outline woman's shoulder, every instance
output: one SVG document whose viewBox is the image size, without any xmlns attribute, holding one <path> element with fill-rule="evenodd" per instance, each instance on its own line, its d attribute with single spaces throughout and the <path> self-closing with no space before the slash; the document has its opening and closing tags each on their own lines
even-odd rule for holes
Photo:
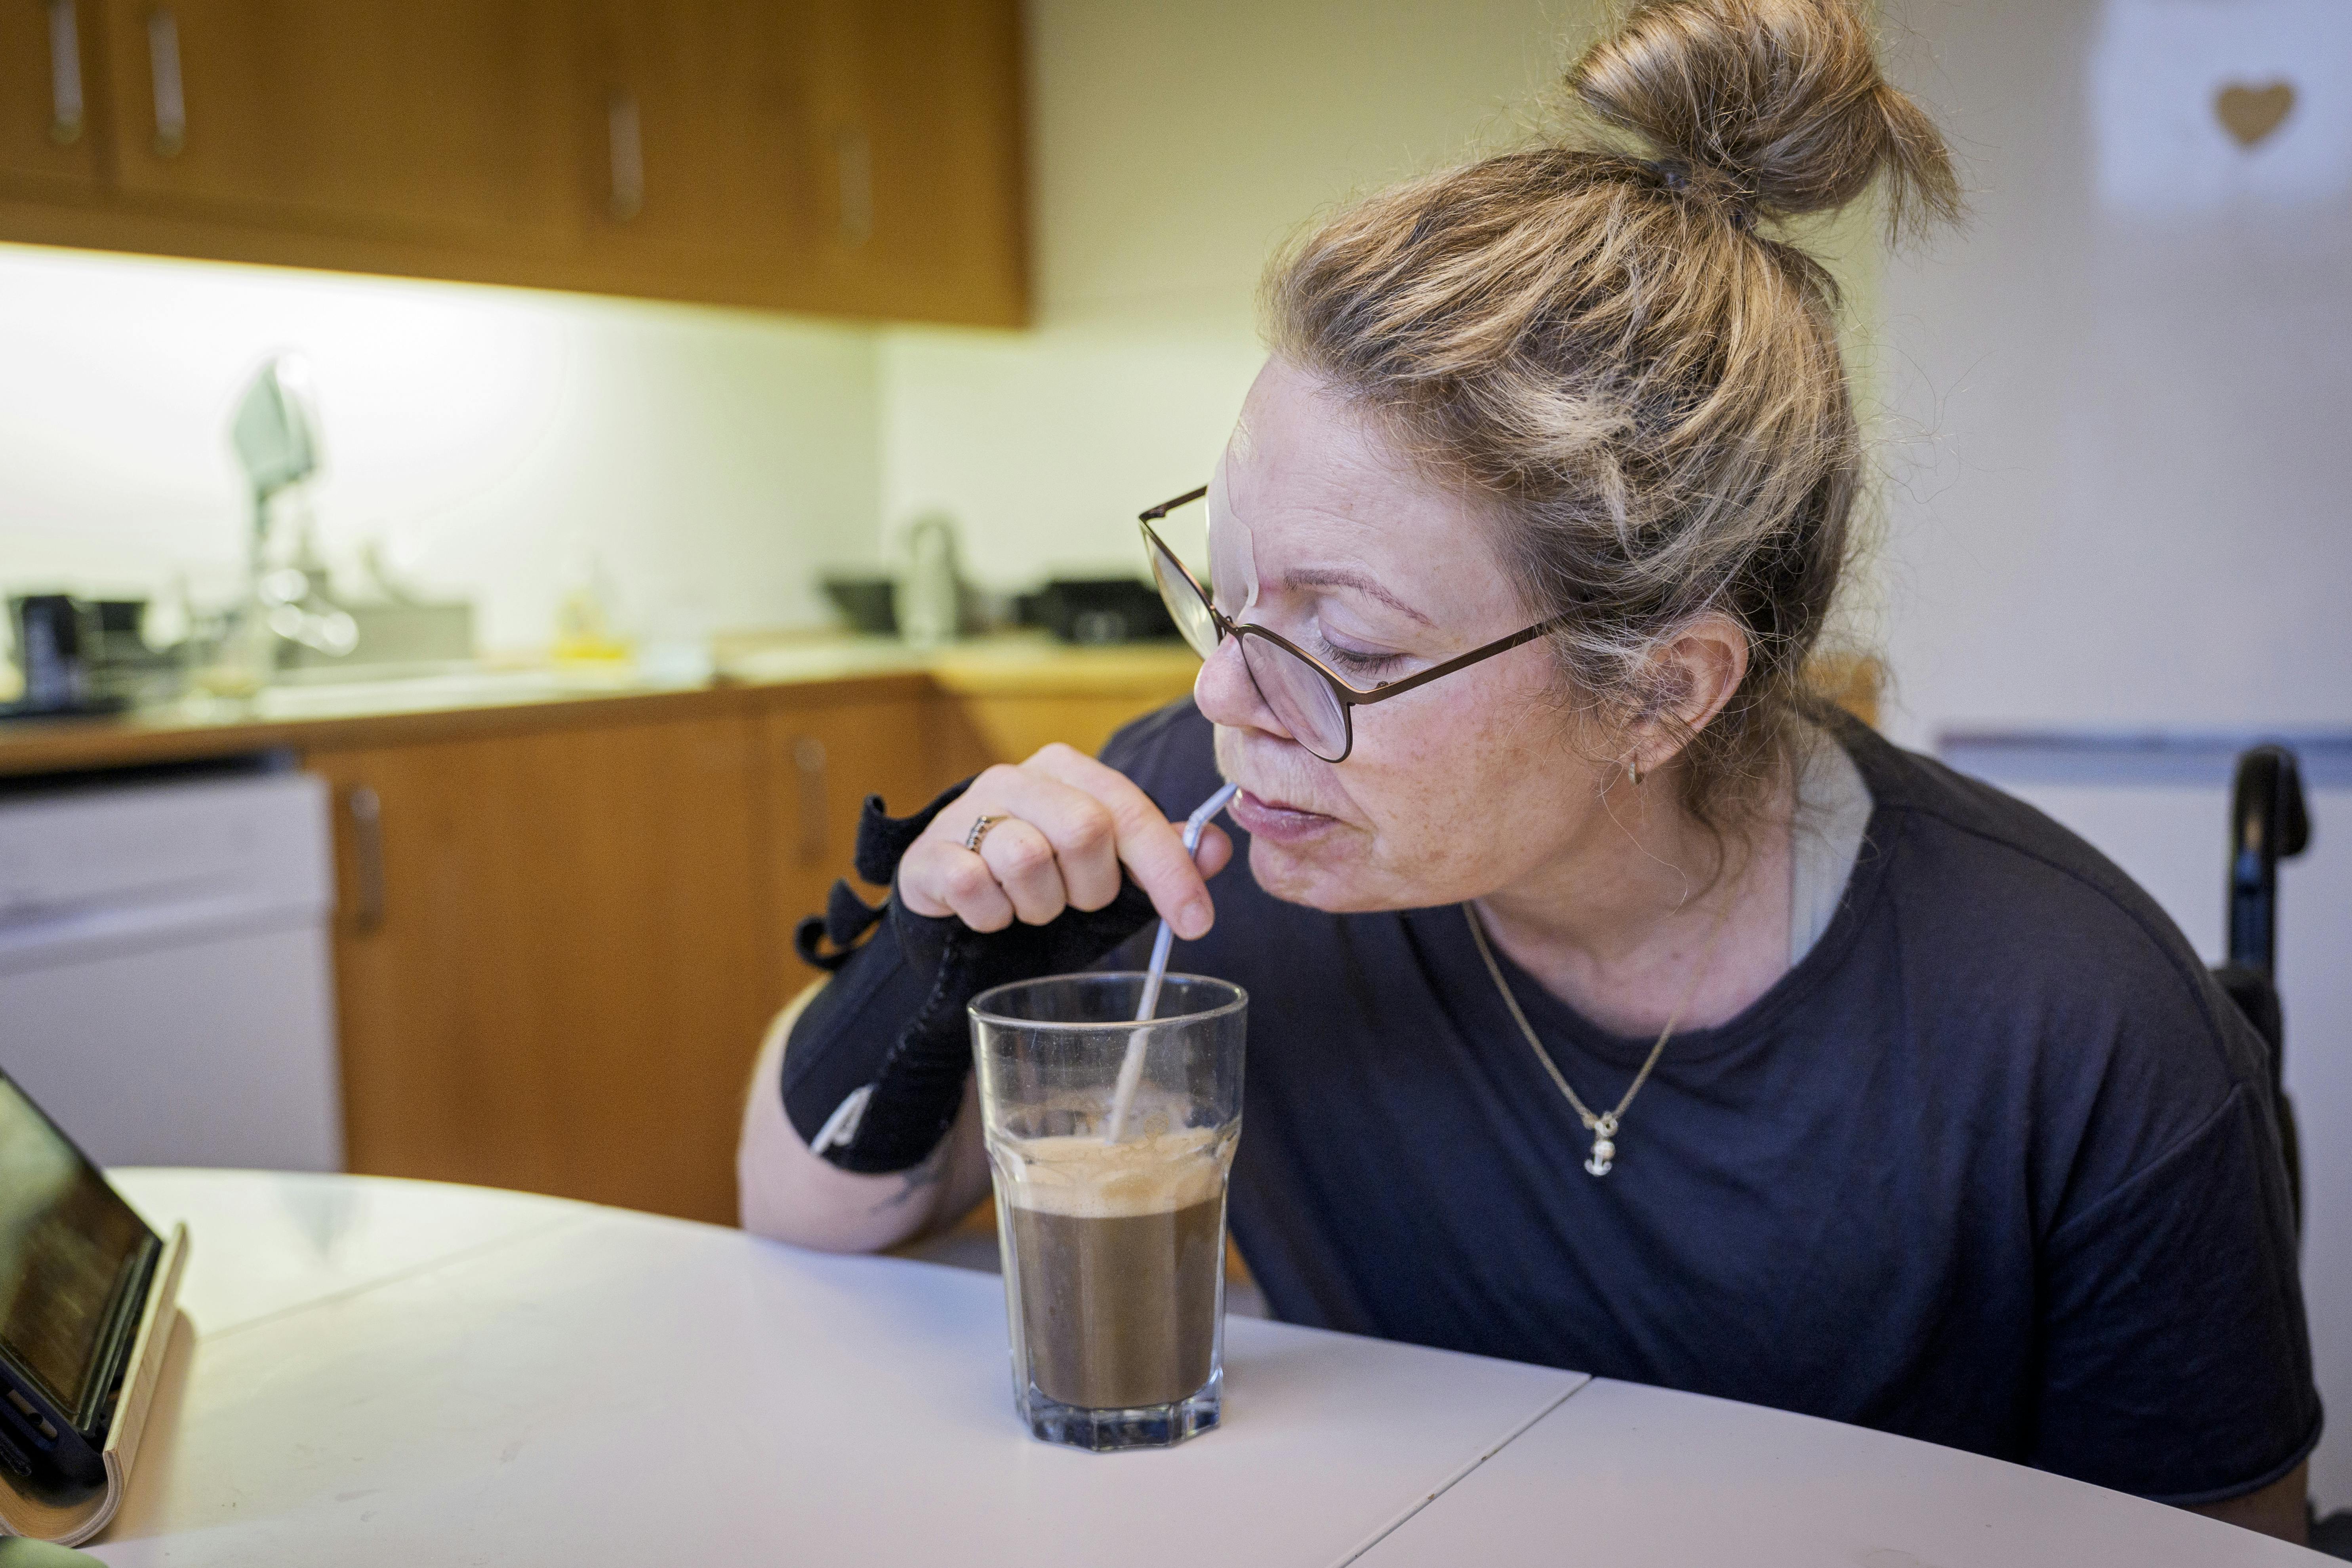
<svg viewBox="0 0 2352 1568">
<path fill-rule="evenodd" d="M 2203 973 L 2193 949 L 2161 907 L 2125 872 L 2084 839 L 2030 804 L 1925 755 L 1905 751 L 1857 725 L 1840 736 L 1863 773 L 1875 806 L 1870 838 L 1898 841 L 1910 880 L 1961 915 L 1999 917 L 1981 935 L 2012 932 L 2018 941 L 2049 942 L 2067 935 L 2107 948 L 2111 962 L 2180 973 Z"/>
<path fill-rule="evenodd" d="M 1957 1005 L 2027 1020 L 2066 1034 L 2064 1057 L 2107 1056 L 2106 1067 L 2143 1072 L 2179 1086 L 2194 1100 L 2207 1100 L 2261 1071 L 2255 1041 L 2186 936 L 2150 895 L 2092 845 L 2030 804 L 1925 756 L 1906 752 L 1857 727 L 1842 735 L 1876 803 L 1865 852 L 1883 855 L 1889 911 L 1902 928 L 1902 948 L 1919 976 Z"/>
<path fill-rule="evenodd" d="M 1868 901 L 1879 973 L 1922 1070 L 1965 1080 L 2015 1111 L 2028 1136 L 2027 1168 L 2049 1229 L 2184 1161 L 2231 1163 L 2251 1156 L 2222 1134 L 2249 1101 L 2254 1121 L 2268 1121 L 2267 1047 L 2155 900 L 2098 850 L 2030 804 L 1858 729 L 1842 734 L 1876 802 L 1864 858 L 1878 857 L 1880 883 Z"/>
<path fill-rule="evenodd" d="M 1873 847 L 1887 854 L 1899 895 L 1914 911 L 1933 915 L 1958 952 L 1997 952 L 2005 964 L 2023 961 L 2028 971 L 2056 964 L 2072 966 L 2074 985 L 2094 984 L 2102 973 L 2129 984 L 2194 982 L 2205 973 L 2192 946 L 2159 905 L 2124 871 L 2082 837 L 2022 799 L 1854 726 L 1841 736 L 1861 770 L 1875 805 L 1868 833 Z"/>
</svg>

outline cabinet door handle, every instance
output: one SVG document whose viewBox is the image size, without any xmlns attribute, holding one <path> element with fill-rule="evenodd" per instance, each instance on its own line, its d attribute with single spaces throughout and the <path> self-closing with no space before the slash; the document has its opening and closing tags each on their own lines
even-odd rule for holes
<svg viewBox="0 0 2352 1568">
<path fill-rule="evenodd" d="M 79 58 L 76 0 L 47 0 L 53 92 L 53 115 L 49 132 L 51 141 L 59 145 L 69 145 L 79 140 L 83 130 L 84 99 Z"/>
<path fill-rule="evenodd" d="M 178 32 L 174 13 L 167 9 L 158 9 L 149 14 L 147 26 L 150 48 L 155 127 L 153 143 L 155 153 L 163 158 L 175 157 L 184 150 L 187 128 Z"/>
<path fill-rule="evenodd" d="M 826 855 L 826 748 L 814 737 L 799 736 L 792 743 L 792 758 L 798 783 L 798 807 L 800 830 L 799 858 L 803 865 L 820 865 Z"/>
<path fill-rule="evenodd" d="M 871 140 L 864 130 L 853 128 L 840 132 L 835 139 L 839 205 L 839 237 L 845 247 L 855 249 L 862 247 L 872 237 L 875 216 Z"/>
<path fill-rule="evenodd" d="M 352 930 L 359 934 L 369 934 L 383 926 L 386 899 L 380 797 L 371 785 L 354 785 L 346 795 L 346 807 L 352 827 L 356 887 L 352 916 Z"/>
<path fill-rule="evenodd" d="M 635 96 L 625 90 L 615 90 L 608 97 L 608 134 L 611 171 L 610 210 L 614 220 L 625 222 L 635 219 L 642 210 L 645 188 L 640 116 Z"/>
</svg>

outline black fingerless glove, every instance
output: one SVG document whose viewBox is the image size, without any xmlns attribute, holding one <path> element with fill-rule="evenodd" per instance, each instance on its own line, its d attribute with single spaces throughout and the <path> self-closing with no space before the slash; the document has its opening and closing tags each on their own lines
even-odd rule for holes
<svg viewBox="0 0 2352 1568">
<path fill-rule="evenodd" d="M 972 998 L 995 984 L 1088 968 L 1154 919 L 1149 896 L 1125 877 L 1115 900 L 1097 911 L 1069 909 L 1043 927 L 1015 923 L 998 932 L 976 932 L 955 917 L 928 918 L 910 912 L 894 893 L 881 909 L 870 907 L 844 880 L 834 885 L 825 913 L 802 921 L 794 942 L 804 960 L 836 973 L 795 1023 L 783 1059 L 782 1089 L 788 1119 L 816 1152 L 843 1170 L 883 1174 L 913 1167 L 933 1152 L 955 1120 L 973 1056 L 966 1008 Z M 966 780 L 908 819 L 889 818 L 878 795 L 865 801 L 853 855 L 857 874 L 871 884 L 893 883 L 899 860 L 934 818 L 969 787 Z"/>
</svg>

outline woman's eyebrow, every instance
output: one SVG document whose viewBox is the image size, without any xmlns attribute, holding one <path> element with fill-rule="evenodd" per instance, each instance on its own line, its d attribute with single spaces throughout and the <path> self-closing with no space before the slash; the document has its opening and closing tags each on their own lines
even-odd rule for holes
<svg viewBox="0 0 2352 1568">
<path fill-rule="evenodd" d="M 1348 587 L 1364 593 L 1425 626 L 1435 629 L 1433 621 L 1390 592 L 1370 574 L 1356 569 L 1341 567 L 1310 567 L 1291 570 L 1285 576 L 1285 585 L 1292 589 L 1320 586 Z"/>
</svg>

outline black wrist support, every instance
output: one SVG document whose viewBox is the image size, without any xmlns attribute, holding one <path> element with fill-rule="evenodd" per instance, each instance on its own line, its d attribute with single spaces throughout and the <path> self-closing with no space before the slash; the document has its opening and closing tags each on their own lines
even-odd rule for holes
<svg viewBox="0 0 2352 1568">
<path fill-rule="evenodd" d="M 1147 924 L 1154 915 L 1149 897 L 1125 878 L 1113 902 L 1094 912 L 1069 909 L 1043 927 L 1015 923 L 997 932 L 977 932 L 955 918 L 917 916 L 894 894 L 880 910 L 867 906 L 844 880 L 834 885 L 825 913 L 802 921 L 795 944 L 806 961 L 837 973 L 797 1021 L 786 1048 L 782 1083 L 788 1119 L 823 1158 L 854 1173 L 884 1173 L 908 1169 L 928 1157 L 948 1132 L 960 1107 L 972 1054 L 966 1006 L 974 996 L 997 984 L 1087 968 Z M 874 884 L 893 883 L 899 860 L 933 819 L 965 791 L 967 780 L 909 818 L 891 819 L 878 795 L 865 801 L 853 857 L 858 876 Z M 861 936 L 879 924 L 872 940 L 852 949 Z"/>
</svg>

